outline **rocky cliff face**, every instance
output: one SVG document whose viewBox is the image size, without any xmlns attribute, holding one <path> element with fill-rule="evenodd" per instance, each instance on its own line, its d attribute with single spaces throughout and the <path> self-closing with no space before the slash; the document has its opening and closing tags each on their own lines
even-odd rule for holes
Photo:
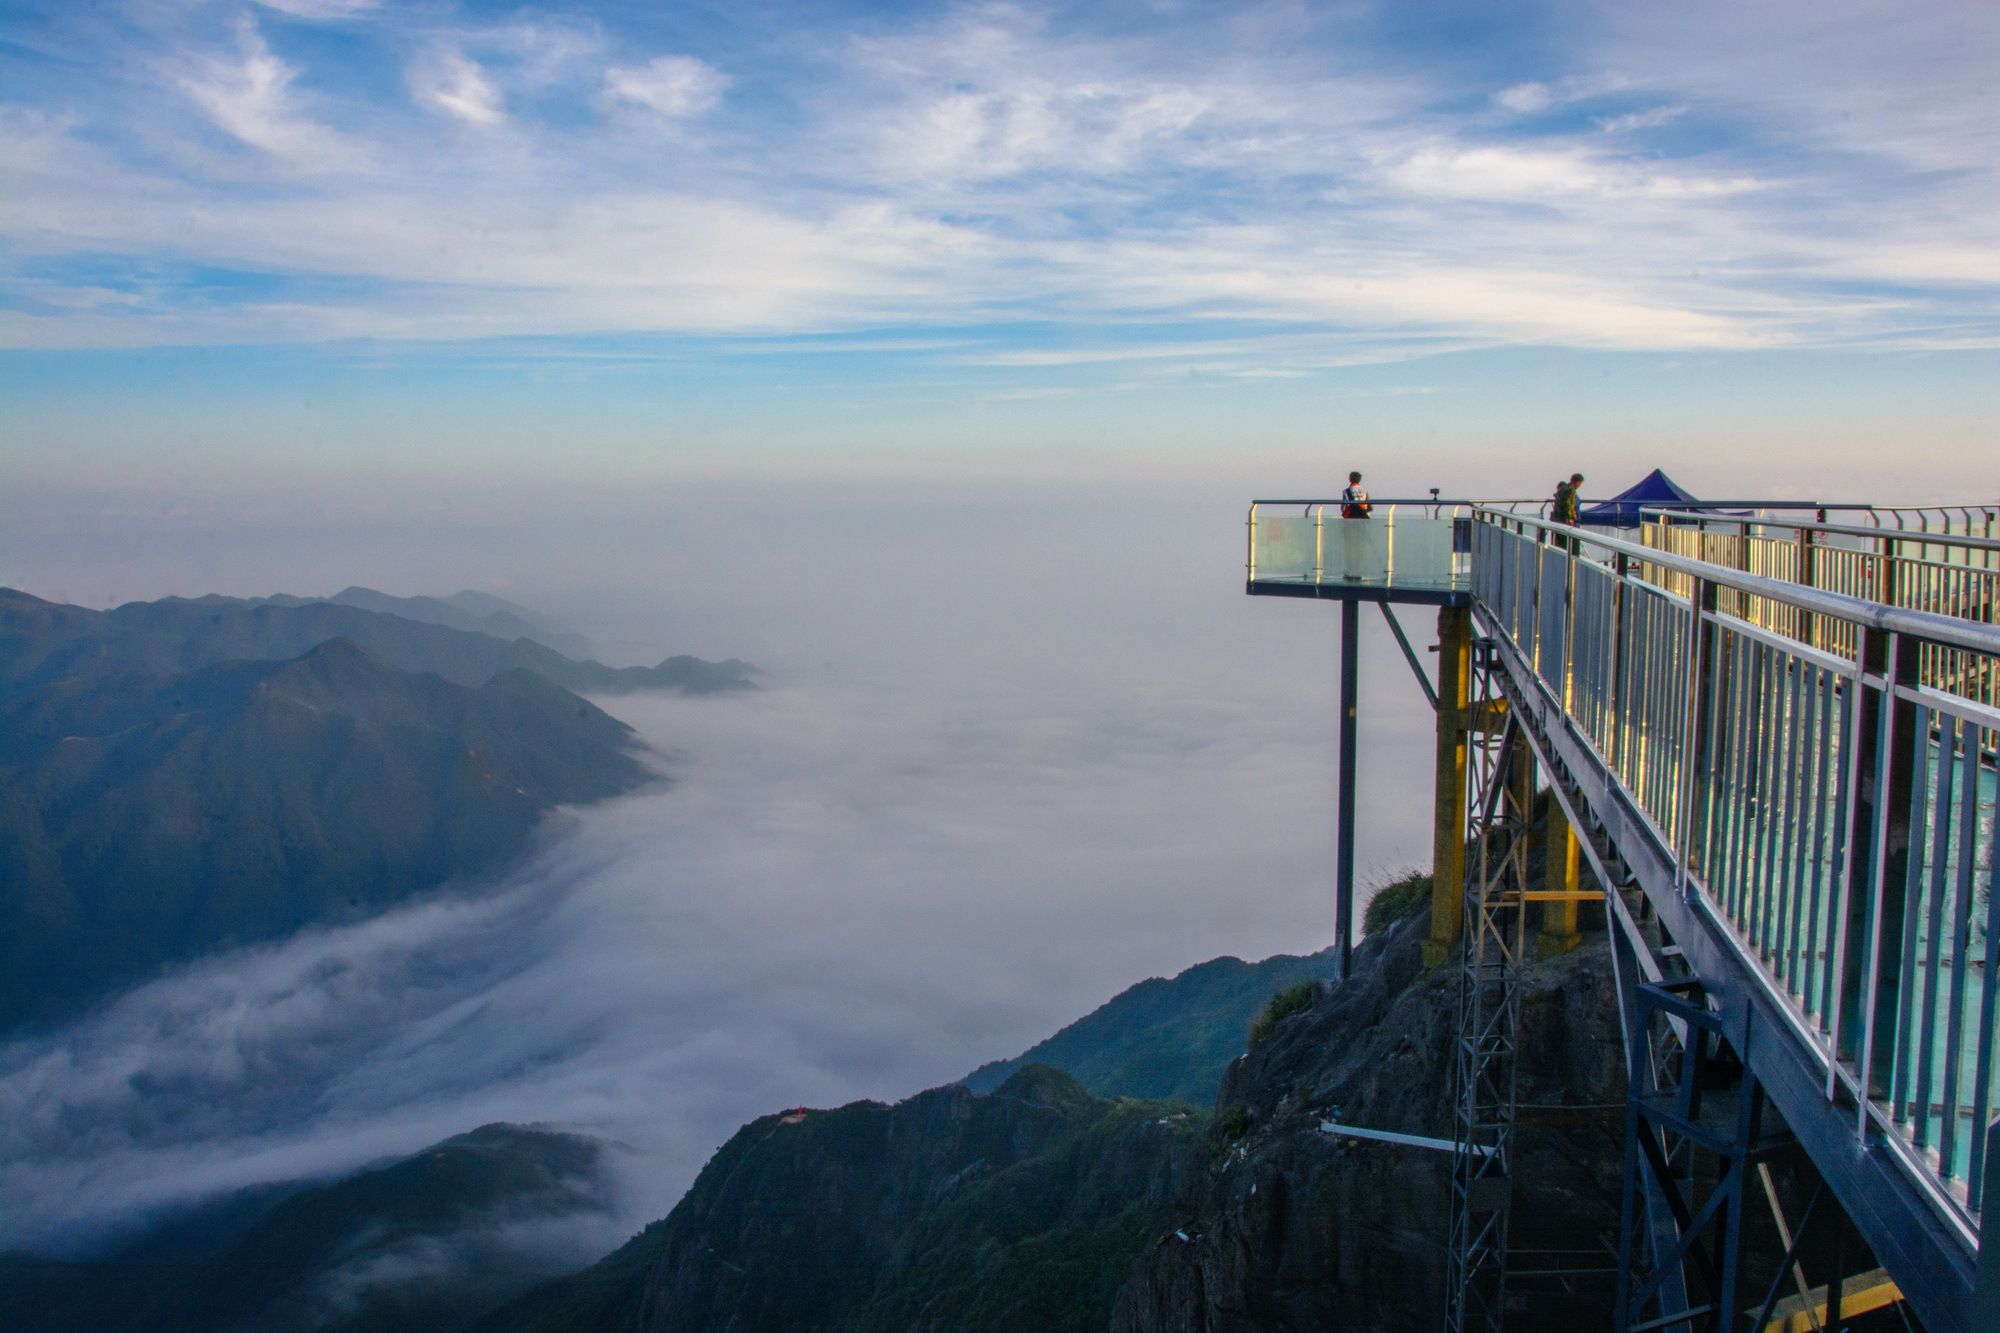
<svg viewBox="0 0 2000 1333">
<path fill-rule="evenodd" d="M 1181 1190 L 1195 1134 L 1156 1105 L 1105 1102 L 1054 1070 L 1032 1066 L 983 1098 L 959 1088 L 937 1089 L 894 1107 L 860 1103 L 790 1123 L 782 1116 L 754 1122 L 719 1154 L 668 1221 L 662 1252 L 646 1278 L 638 1326 L 649 1331 L 810 1328 L 995 1329 L 1103 1327 L 1112 1294 L 1160 1209 Z"/>
<path fill-rule="evenodd" d="M 492 1315 L 477 1333 L 575 1333 L 579 1330 L 1076 1330 L 1169 1333 L 1435 1329 L 1443 1313 L 1449 1153 L 1327 1133 L 1323 1121 L 1448 1139 L 1452 1131 L 1451 1073 L 1457 1021 L 1456 970 L 1420 971 L 1421 915 L 1387 928 L 1362 945 L 1351 980 L 1321 987 L 1308 1007 L 1285 1018 L 1227 1071 L 1213 1122 L 1168 1103 L 1099 1099 L 1053 1068 L 1029 1065 L 987 1096 L 947 1086 L 892 1106 L 870 1103 L 754 1120 L 719 1151 L 671 1215 L 589 1270 L 548 1284 Z M 1516 1195 L 1511 1233 L 1518 1269 L 1550 1266 L 1546 1250 L 1563 1248 L 1600 1273 L 1555 1283 L 1518 1278 L 1510 1286 L 1531 1327 L 1601 1327 L 1612 1300 L 1606 1270 L 1617 1224 L 1624 1096 L 1613 987 L 1601 936 L 1570 955 L 1522 969 Z"/>
<path fill-rule="evenodd" d="M 1362 945 L 1351 980 L 1322 990 L 1312 1007 L 1287 1019 L 1225 1075 L 1210 1144 L 1213 1165 L 1181 1200 L 1182 1224 L 1151 1246 L 1119 1295 L 1112 1326 L 1116 1333 L 1235 1333 L 1249 1330 L 1432 1329 L 1442 1321 L 1450 1154 L 1326 1133 L 1324 1121 L 1449 1139 L 1453 1124 L 1452 1063 L 1457 1017 L 1456 973 L 1451 967 L 1420 973 L 1421 917 L 1405 921 Z M 1616 1238 L 1624 1085 L 1609 957 L 1600 937 L 1573 954 L 1522 969 L 1517 1144 L 1511 1242 L 1522 1270 L 1532 1249 L 1597 1249 L 1570 1262 L 1604 1267 Z M 1611 1302 L 1607 1276 L 1513 1282 L 1509 1295 L 1534 1313 L 1536 1326 L 1600 1327 Z"/>
<path fill-rule="evenodd" d="M 1100 1100 L 1054 1069 L 1030 1065 L 987 1096 L 951 1085 L 890 1106 L 870 1102 L 753 1120 L 717 1153 L 674 1212 L 589 1271 L 547 1285 L 486 1320 L 480 1333 L 637 1329 L 658 1333 L 704 1330 L 994 1330 L 1103 1330 L 1135 1256 L 1168 1226 L 1169 1209 L 1192 1189 L 1200 1167 L 1206 1119 L 1171 1103 Z"/>
</svg>

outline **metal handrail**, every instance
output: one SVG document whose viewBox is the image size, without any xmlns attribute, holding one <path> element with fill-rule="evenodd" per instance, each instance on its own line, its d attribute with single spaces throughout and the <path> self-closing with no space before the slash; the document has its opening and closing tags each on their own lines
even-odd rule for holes
<svg viewBox="0 0 2000 1333">
<path fill-rule="evenodd" d="M 1983 653 L 2000 654 L 2000 627 L 1983 625 L 1926 612 L 1911 610 L 1758 575 L 1597 534 L 1584 527 L 1572 526 L 1475 505 L 1474 519 L 1530 526 L 1544 534 L 1604 547 L 1630 559 L 1688 575 L 1703 582 L 1790 605 L 1812 613 L 1840 617 L 1865 627 Z"/>
<path fill-rule="evenodd" d="M 1425 496 L 1421 497 L 1388 497 L 1370 496 L 1370 503 L 1378 505 L 1471 506 L 1485 505 L 1492 506 L 1515 504 L 1547 504 L 1550 497 L 1512 499 L 1503 497 L 1482 499 Z M 1255 499 L 1249 504 L 1252 510 L 1265 505 L 1336 506 L 1346 503 L 1338 498 Z"/>
<path fill-rule="evenodd" d="M 1991 773 L 2000 709 L 1925 682 L 1930 644 L 1968 651 L 1989 669 L 2000 659 L 2000 628 L 1828 592 L 1514 513 L 1474 512 L 1474 613 L 1524 664 L 1516 677 L 1542 690 L 1669 862 L 1681 901 L 1697 905 L 1815 1061 L 1827 1106 L 1877 1143 L 1968 1248 L 1977 1248 L 1983 1133 L 1991 1113 L 1992 971 L 2000 945 L 1976 867 L 1992 835 L 1976 816 L 1977 784 Z M 1853 653 L 1829 654 L 1718 605 L 1718 588 L 1844 620 L 1859 631 Z M 1686 578 L 1694 595 L 1680 596 L 1657 580 L 1663 570 Z"/>
<path fill-rule="evenodd" d="M 1783 527 L 1789 529 L 1852 536 L 1894 544 L 1914 543 L 1921 546 L 1955 546 L 1984 551 L 2000 551 L 2000 539 L 1934 530 L 1901 529 L 1811 521 L 1745 516 L 1696 514 L 1663 506 L 1645 505 L 1638 510 L 1642 519 L 1654 515 L 1688 525 L 1724 524 L 1738 526 Z"/>
<path fill-rule="evenodd" d="M 1894 522 L 1897 531 L 1929 531 L 1929 515 L 1936 514 L 1949 521 L 1949 515 L 1955 513 L 1968 517 L 1974 512 L 1991 513 L 1996 508 L 1988 503 L 1970 506 L 1937 504 L 1925 506 L 1904 506 L 1842 505 L 1829 507 L 1844 510 L 1852 509 L 1865 512 L 1875 526 L 1880 527 L 1882 517 L 1886 516 Z M 1918 524 L 1916 529 L 1905 528 L 1904 515 L 1914 515 Z"/>
<path fill-rule="evenodd" d="M 1719 500 L 1668 501 L 1648 502 L 1655 507 L 1686 509 L 1710 508 L 1720 506 L 1771 509 L 1866 509 L 1870 506 L 1837 504 L 1818 500 L 1725 499 Z M 1403 504 L 1489 506 L 1521 504 L 1547 505 L 1553 497 L 1545 495 L 1525 498 L 1493 497 L 1481 498 L 1459 497 L 1371 497 L 1371 504 Z M 1337 498 L 1280 498 L 1252 500 L 1251 506 L 1268 505 L 1337 505 L 1344 502 Z M 1611 504 L 1619 499 L 1615 496 L 1592 497 L 1578 496 L 1579 505 Z"/>
</svg>

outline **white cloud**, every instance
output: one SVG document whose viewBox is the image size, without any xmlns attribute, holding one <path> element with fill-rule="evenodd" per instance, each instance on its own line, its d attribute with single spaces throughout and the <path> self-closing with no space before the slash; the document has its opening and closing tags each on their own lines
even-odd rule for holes
<svg viewBox="0 0 2000 1333">
<path fill-rule="evenodd" d="M 335 20 L 351 18 L 372 12 L 378 8 L 381 0 L 255 0 L 263 6 L 295 17 L 313 20 Z"/>
<path fill-rule="evenodd" d="M 603 95 L 609 102 L 636 105 L 672 119 L 698 115 L 715 107 L 729 83 L 728 77 L 699 59 L 681 54 L 655 57 L 642 65 L 612 67 L 604 73 Z"/>
<path fill-rule="evenodd" d="M 1862 189 L 1885 166 L 1970 173 L 1966 183 L 1986 192 L 1980 209 L 1989 214 L 2000 150 L 2000 120 L 1992 109 L 1993 53 L 2000 48 L 2000 6 L 1975 2 L 1908 6 L 1877 0 L 1835 0 L 1813 5 L 1742 5 L 1723 0 L 1692 0 L 1670 11 L 1650 6 L 1610 6 L 1597 11 L 1585 38 L 1593 58 L 1630 71 L 1635 83 L 1727 110 L 1762 141 L 1795 156 L 1809 155 L 1839 183 Z M 1941 181 L 1897 180 L 1895 190 L 1936 191 Z M 1848 160 L 1823 159 L 1828 150 Z"/>
<path fill-rule="evenodd" d="M 1167 78 L 1132 58 L 1137 52 L 1102 42 L 1052 39 L 1035 14 L 997 6 L 955 14 L 937 25 L 855 43 L 854 57 L 874 90 L 861 114 L 862 133 L 873 140 L 869 166 L 890 180 L 939 182 L 990 181 L 1037 171 L 1100 175 L 1127 173 L 1198 148 L 1204 128 L 1227 132 L 1271 123 L 1260 100 L 1209 76 L 1177 70 Z"/>
<path fill-rule="evenodd" d="M 1553 81 L 1533 81 L 1516 84 L 1502 89 L 1493 95 L 1493 102 L 1503 109 L 1524 115 L 1532 115 L 1623 89 L 1630 85 L 1630 78 L 1618 73 L 1600 72 L 1591 74 L 1567 76 Z"/>
<path fill-rule="evenodd" d="M 1653 163 L 1640 165 L 1598 156 L 1582 148 L 1550 149 L 1503 146 L 1444 144 L 1424 147 L 1388 168 L 1387 175 L 1402 188 L 1417 194 L 1531 202 L 1548 200 L 1555 195 L 1627 200 L 1662 199 L 1694 200 L 1744 194 L 1764 188 L 1764 183 L 1751 176 L 1716 177 L 1677 171 Z"/>
<path fill-rule="evenodd" d="M 1672 104 L 1653 108 L 1648 110 L 1594 119 L 1600 129 L 1608 133 L 1617 133 L 1656 127 L 1666 124 L 1685 115 L 1689 108 L 1683 104 Z"/>
<path fill-rule="evenodd" d="M 1546 109 L 1555 103 L 1555 94 L 1546 82 L 1528 82 L 1507 87 L 1493 95 L 1495 103 L 1508 110 L 1524 114 L 1534 114 Z"/>
<path fill-rule="evenodd" d="M 1423 317 L 1440 343 L 1487 338 L 1643 346 L 1649 328 L 1677 347 L 1712 333 L 1718 346 L 1930 336 L 1975 314 L 1964 292 L 1912 291 L 1861 309 L 1825 286 L 1859 278 L 1955 287 L 1989 282 L 1992 129 L 1976 124 L 1966 71 L 1920 103 L 1861 88 L 1872 114 L 1842 119 L 1812 78 L 1763 78 L 1738 50 L 1758 40 L 1680 34 L 1674 61 L 1647 54 L 1661 33 L 1625 17 L 1579 28 L 1565 64 L 1591 73 L 1510 84 L 1490 104 L 1529 113 L 1621 91 L 1657 104 L 1521 139 L 1497 138 L 1492 111 L 1441 112 L 1441 88 L 1417 74 L 1384 75 L 1357 50 L 1293 41 L 1284 10 L 1261 11 L 1241 34 L 1221 19 L 1110 33 L 1024 10 L 980 6 L 839 40 L 808 33 L 782 87 L 758 85 L 736 114 L 662 141 L 548 109 L 684 122 L 715 106 L 731 78 L 689 54 L 605 67 L 613 35 L 588 18 L 428 30 L 408 78 L 418 106 L 501 134 L 441 139 L 408 105 L 340 100 L 338 70 L 294 68 L 246 25 L 235 51 L 178 66 L 180 86 L 216 125 L 319 179 L 241 189 L 252 163 L 186 142 L 181 124 L 138 97 L 101 115 L 27 123 L 24 137 L 0 136 L 11 192 L 0 232 L 22 254 L 93 252 L 314 276 L 321 295 L 213 302 L 163 283 L 127 315 L 107 304 L 14 320 L 7 337 L 58 342 L 461 337 L 633 330 L 816 333 L 980 322 L 996 311 L 1064 322 L 1261 317 L 1353 321 L 1401 355 Z M 1699 106 L 1705 133 L 1725 129 L 1699 156 L 1638 154 L 1630 134 Z M 1805 35 L 1865 86 L 1855 28 Z M 145 131 L 144 151 L 123 146 L 106 114 Z M 1519 318 L 1488 297 L 1489 287 L 1527 295 Z M 773 95 L 792 98 L 796 115 L 754 120 Z M 1825 153 L 1792 151 L 1787 135 L 1825 140 Z"/>
<path fill-rule="evenodd" d="M 492 127 L 505 119 L 504 101 L 499 89 L 481 65 L 458 50 L 446 48 L 431 53 L 413 64 L 407 77 L 411 91 L 419 103 L 478 127 Z"/>
<path fill-rule="evenodd" d="M 574 80 L 585 80 L 594 71 L 603 46 L 603 36 L 595 24 L 584 18 L 529 17 L 524 14 L 502 24 L 466 29 L 458 35 L 462 45 L 489 58 L 490 65 L 505 65 L 508 87 L 543 90 Z"/>
<path fill-rule="evenodd" d="M 984 484 L 874 493 L 896 530 L 830 517 L 824 488 L 758 488 L 770 540 L 741 543 L 742 508 L 685 499 L 593 527 L 593 548 L 633 551 L 636 568 L 698 568 L 722 553 L 731 578 L 645 586 L 654 622 L 717 632 L 706 588 L 773 647 L 771 689 L 735 700 L 626 696 L 611 706 L 676 752 L 676 786 L 580 810 L 495 896 L 418 904 L 366 923 L 221 957 L 161 979 L 44 1042 L 0 1044 L 0 1244 L 75 1237 L 121 1214 L 265 1180 L 345 1169 L 497 1119 L 578 1123 L 650 1151 L 652 1180 L 634 1195 L 632 1224 L 663 1213 L 702 1161 L 741 1121 L 781 1106 L 903 1095 L 1019 1051 L 1130 983 L 1216 955 L 1307 951 L 1328 937 L 1327 728 L 1300 722 L 1331 707 L 1332 677 L 1298 667 L 1324 648 L 1324 625 L 1202 589 L 1241 552 L 1196 487 L 1013 493 Z M 1422 855 L 1428 794 L 1421 763 L 1394 762 L 1432 723 L 1420 695 L 1383 690 L 1365 742 L 1386 760 L 1361 802 L 1368 858 Z M 1387 634 L 1368 632 L 1364 672 L 1403 671 Z M 1011 571 L 986 597 L 962 596 L 967 567 Z M 1187 634 L 1191 604 L 1218 621 L 1215 634 Z M 1130 590 L 1107 610 L 1106 583 Z"/>
<path fill-rule="evenodd" d="M 174 80 L 181 91 L 199 107 L 211 122 L 242 142 L 306 168 L 333 168 L 352 165 L 359 155 L 350 140 L 307 117 L 293 88 L 298 71 L 273 53 L 254 25 L 246 19 L 239 27 L 237 53 L 197 55 L 185 63 Z"/>
</svg>

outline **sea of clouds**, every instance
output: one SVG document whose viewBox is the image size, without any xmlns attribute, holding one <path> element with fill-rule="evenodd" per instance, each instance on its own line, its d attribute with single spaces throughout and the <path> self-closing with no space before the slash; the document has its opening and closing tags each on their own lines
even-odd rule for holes
<svg viewBox="0 0 2000 1333">
<path fill-rule="evenodd" d="M 662 570 L 658 624 L 627 613 L 599 633 L 735 633 L 768 670 L 761 691 L 717 699 L 638 694 L 598 701 L 638 729 L 667 782 L 551 818 L 533 854 L 496 882 L 456 887 L 373 920 L 212 958 L 154 981 L 62 1030 L 0 1048 L 0 1245 L 76 1252 L 171 1208 L 262 1182 L 335 1176 L 493 1121 L 560 1123 L 619 1142 L 619 1208 L 578 1243 L 599 1252 L 671 1206 L 709 1154 L 745 1119 L 788 1106 L 903 1097 L 1019 1051 L 1134 982 L 1217 956 L 1313 951 L 1331 939 L 1335 621 L 1330 607 L 1243 597 L 1233 505 L 1076 516 L 1030 506 L 997 514 L 968 500 L 950 524 L 906 525 L 902 542 L 837 540 L 806 504 L 737 551 L 738 599 L 684 567 L 705 536 L 689 514 L 645 567 Z M 1374 879 L 1427 856 L 1429 715 L 1382 625 L 1365 622 L 1361 865 Z M 610 581 L 597 606 L 635 606 L 640 584 Z"/>
</svg>

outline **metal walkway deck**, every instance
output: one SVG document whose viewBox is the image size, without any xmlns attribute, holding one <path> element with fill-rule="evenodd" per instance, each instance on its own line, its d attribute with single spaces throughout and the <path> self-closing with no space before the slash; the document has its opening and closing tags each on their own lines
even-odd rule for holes
<svg viewBox="0 0 2000 1333">
<path fill-rule="evenodd" d="M 1456 517 L 1433 510 L 1401 535 L 1406 586 L 1397 587 L 1385 532 L 1347 534 L 1361 523 L 1292 520 L 1260 548 L 1253 509 L 1251 592 L 1469 604 L 1486 711 L 1528 758 L 1485 763 L 1493 784 L 1469 794 L 1476 846 L 1512 763 L 1539 769 L 1603 885 L 1620 981 L 1631 1092 L 1620 1329 L 1742 1329 L 1812 1307 L 1797 1261 L 1809 1227 L 1803 1218 L 1770 1285 L 1751 1284 L 1738 1261 L 1746 1183 L 1781 1143 L 1802 1150 L 1842 1213 L 1932 1333 L 2000 1328 L 2000 1274 L 1978 1275 L 1983 1198 L 2000 1180 L 2000 930 L 1993 929 L 1995 762 L 2000 743 L 2000 629 L 1992 625 L 1993 542 L 1830 556 L 1841 528 L 1800 522 L 1769 539 L 1739 523 L 1731 544 L 1686 524 L 1650 527 L 1645 544 L 1489 507 L 1465 506 Z M 1454 1238 L 1475 1238 L 1455 1261 L 1452 1327 L 1497 1327 L 1503 1315 L 1505 1188 L 1490 1183 L 1455 1203 Z M 1524 906 L 1526 885 L 1476 873 L 1466 876 L 1467 957 L 1485 1013 L 1504 1014 L 1508 945 L 1481 913 Z M 1503 1109 L 1460 1130 L 1481 1175 L 1505 1174 Z M 1814 572 L 1909 594 L 1902 607 L 1814 587 Z M 1462 1077 L 1497 1088 L 1505 1071 L 1479 1065 Z M 1512 1058 L 1496 1026 L 1494 1040 L 1488 1061 Z"/>
</svg>

